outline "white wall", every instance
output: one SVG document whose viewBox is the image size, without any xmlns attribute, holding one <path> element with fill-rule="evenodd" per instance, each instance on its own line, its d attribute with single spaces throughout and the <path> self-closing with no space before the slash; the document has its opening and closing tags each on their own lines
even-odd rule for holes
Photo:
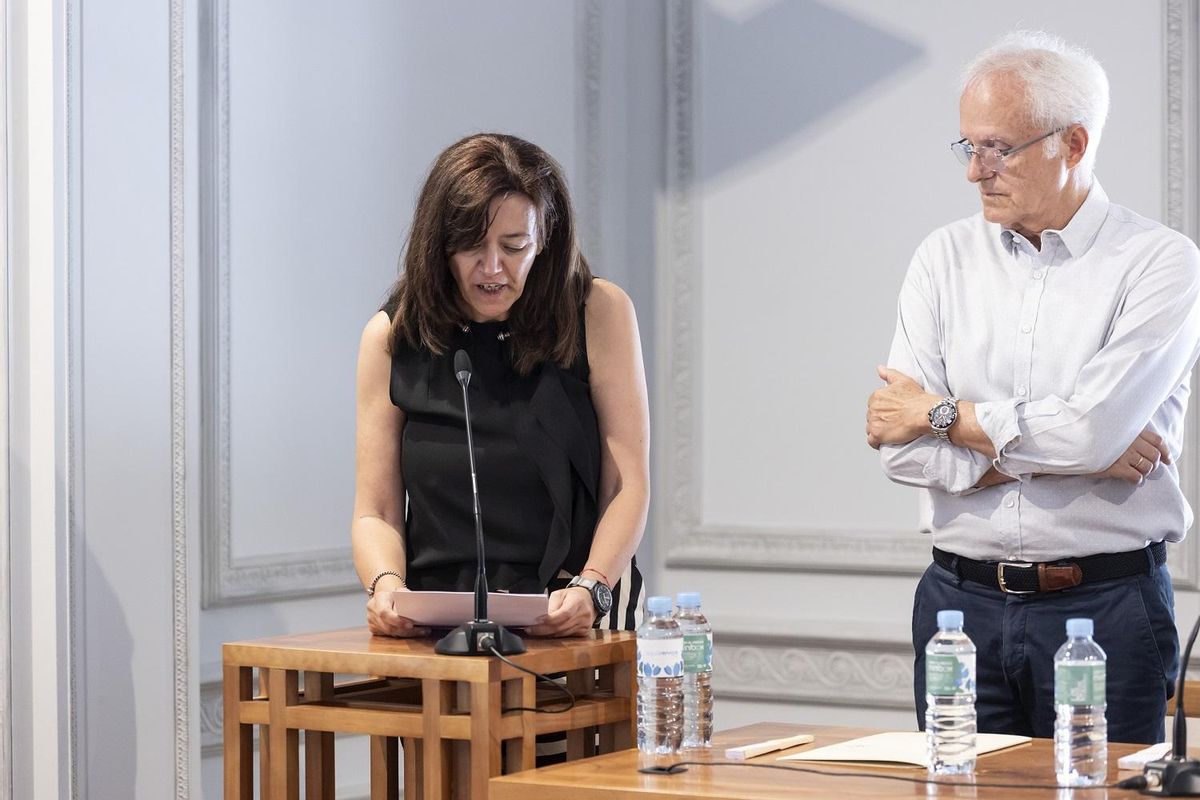
<svg viewBox="0 0 1200 800">
<path fill-rule="evenodd" d="M 962 64 L 1001 31 L 946 2 L 708 2 L 671 4 L 670 116 L 682 120 L 668 140 L 668 240 L 660 270 L 657 441 L 672 458 L 657 472 L 658 529 L 667 535 L 660 590 L 701 589 L 717 630 L 718 727 L 771 718 L 912 727 L 910 600 L 917 577 L 929 560 L 929 539 L 918 533 L 918 494 L 887 482 L 862 432 L 865 402 L 890 345 L 898 289 L 914 248 L 934 227 L 978 211 L 976 196 L 947 147 L 958 136 L 957 73 Z M 1005 25 L 1044 27 L 1090 48 L 1107 68 L 1112 84 L 1112 114 L 1098 162 L 1098 175 L 1113 200 L 1163 220 L 1168 180 L 1164 155 L 1167 121 L 1164 5 L 1085 0 L 1048 4 L 1030 1 L 1005 6 Z M 1196 608 L 1196 547 L 1188 543 L 1173 554 L 1184 625 Z M 1200 465 L 1194 452 L 1185 467 L 1192 476 Z"/>
</svg>

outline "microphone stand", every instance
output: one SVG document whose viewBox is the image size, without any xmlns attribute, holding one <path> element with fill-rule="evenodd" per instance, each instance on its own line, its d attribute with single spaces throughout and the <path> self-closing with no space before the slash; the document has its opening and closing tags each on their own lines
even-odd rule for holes
<svg viewBox="0 0 1200 800">
<path fill-rule="evenodd" d="M 446 655 L 489 655 L 493 648 L 502 655 L 520 654 L 526 651 L 523 641 L 519 636 L 487 618 L 487 582 L 485 562 L 485 549 L 477 484 L 471 420 L 467 386 L 471 377 L 470 361 L 465 351 L 459 349 L 454 356 L 456 375 L 462 390 L 471 474 L 477 554 L 477 572 L 474 590 L 475 598 L 475 619 L 458 626 L 435 644 L 435 653 Z"/>
<path fill-rule="evenodd" d="M 1177 681 L 1172 757 L 1147 763 L 1143 769 L 1147 787 L 1141 790 L 1143 794 L 1158 796 L 1200 796 L 1200 760 L 1187 757 L 1187 724 L 1184 703 L 1185 677 L 1193 646 L 1200 628 L 1200 618 L 1198 618 L 1190 634 L 1179 670 Z"/>
</svg>

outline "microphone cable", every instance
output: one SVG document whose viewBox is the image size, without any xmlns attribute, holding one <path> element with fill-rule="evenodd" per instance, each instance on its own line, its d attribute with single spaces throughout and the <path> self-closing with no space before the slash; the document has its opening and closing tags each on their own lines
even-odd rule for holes
<svg viewBox="0 0 1200 800">
<path fill-rule="evenodd" d="M 501 708 L 502 713 L 513 711 L 529 711 L 537 713 L 557 714 L 569 711 L 576 706 L 576 698 L 567 686 L 547 676 L 514 663 L 497 649 L 494 643 L 483 639 L 480 643 L 494 656 L 515 669 L 533 676 L 539 681 L 547 683 L 565 695 L 566 706 L 554 708 L 519 707 Z"/>
<path fill-rule="evenodd" d="M 1083 786 L 1071 786 L 1055 784 L 1032 784 L 989 782 L 963 782 L 866 772 L 835 772 L 803 767 L 794 767 L 777 764 L 730 761 L 690 761 L 684 760 L 665 765 L 638 768 L 639 773 L 657 775 L 670 775 L 685 771 L 690 766 L 728 766 L 770 769 L 832 777 L 874 778 L 923 785 L 941 785 L 955 787 L 1001 788 L 1012 789 L 1063 789 L 1082 790 L 1141 789 L 1146 787 L 1145 775 L 1136 775 L 1114 783 Z"/>
</svg>

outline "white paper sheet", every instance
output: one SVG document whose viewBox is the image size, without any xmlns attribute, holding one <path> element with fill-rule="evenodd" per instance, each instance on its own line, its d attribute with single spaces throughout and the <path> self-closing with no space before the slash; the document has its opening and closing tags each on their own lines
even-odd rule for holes
<svg viewBox="0 0 1200 800">
<path fill-rule="evenodd" d="M 785 761 L 816 761 L 867 762 L 887 766 L 926 766 L 926 735 L 921 732 L 886 732 L 778 758 Z M 1031 741 L 1030 737 L 1014 735 L 990 734 L 977 734 L 977 754 L 981 755 L 1011 747 Z"/>
<path fill-rule="evenodd" d="M 422 626 L 455 627 L 474 618 L 474 592 L 394 591 L 392 597 L 394 607 L 399 614 Z M 489 592 L 487 607 L 490 620 L 507 627 L 525 627 L 533 625 L 537 619 L 547 613 L 549 596 L 544 594 L 514 594 Z"/>
</svg>

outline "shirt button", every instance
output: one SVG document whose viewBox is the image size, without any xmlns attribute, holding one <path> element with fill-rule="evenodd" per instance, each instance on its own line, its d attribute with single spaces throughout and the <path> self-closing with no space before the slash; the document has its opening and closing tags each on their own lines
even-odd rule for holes
<svg viewBox="0 0 1200 800">
<path fill-rule="evenodd" d="M 1022 332 L 1027 334 L 1031 332 L 1031 326 L 1029 325 L 1023 325 L 1021 329 Z"/>
<path fill-rule="evenodd" d="M 1032 273 L 1032 278 L 1035 280 L 1039 280 L 1042 278 L 1042 274 L 1040 271 L 1036 271 Z"/>
<path fill-rule="evenodd" d="M 1022 386 L 1018 386 L 1020 387 L 1017 387 L 1017 394 L 1020 396 L 1024 396 L 1026 393 L 1026 387 Z"/>
<path fill-rule="evenodd" d="M 1005 507 L 1009 508 L 1013 508 L 1015 506 L 1015 502 L 1014 500 L 1010 498 L 1005 503 Z"/>
</svg>

